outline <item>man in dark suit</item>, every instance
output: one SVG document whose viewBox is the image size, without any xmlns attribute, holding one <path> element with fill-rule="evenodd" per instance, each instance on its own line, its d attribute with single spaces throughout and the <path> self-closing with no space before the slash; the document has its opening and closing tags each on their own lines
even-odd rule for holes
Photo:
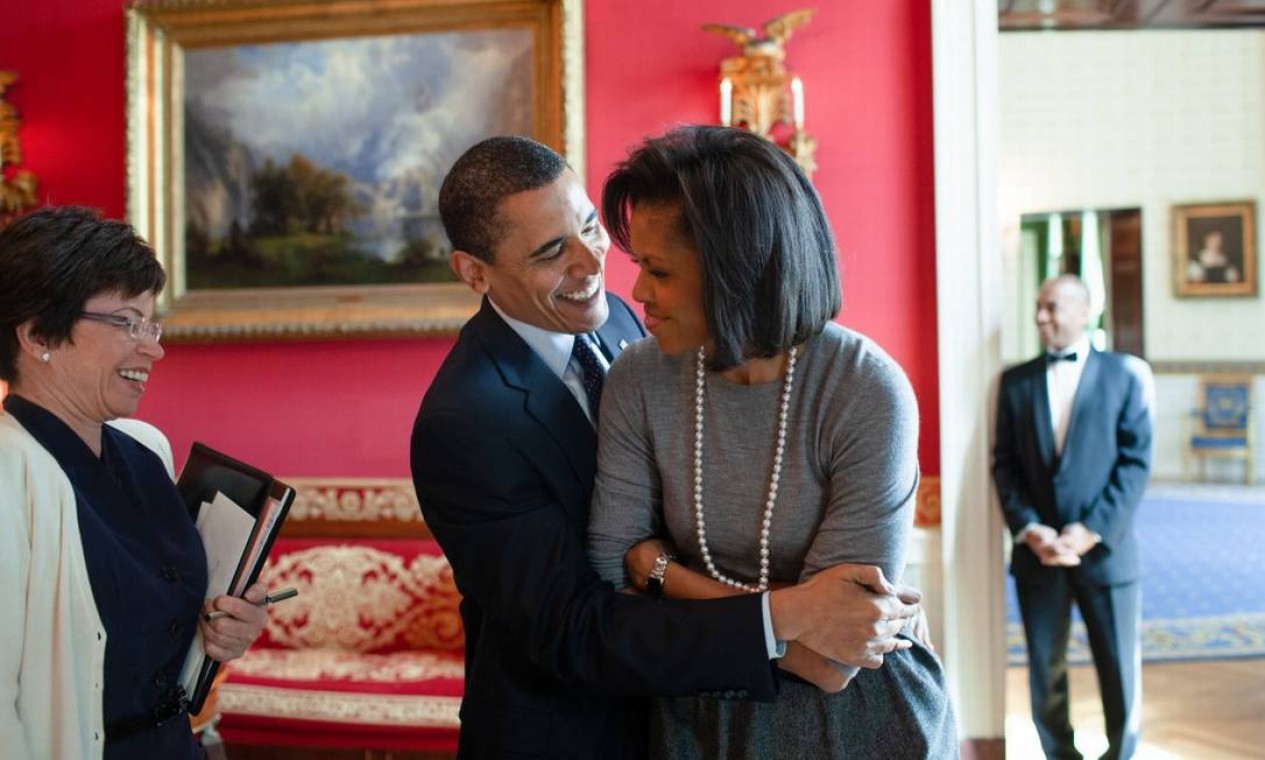
<svg viewBox="0 0 1265 760">
<path fill-rule="evenodd" d="M 484 297 L 480 311 L 466 324 L 422 402 L 412 437 L 412 472 L 425 519 L 454 568 L 467 640 L 460 757 L 640 758 L 645 756 L 644 694 L 710 694 L 720 698 L 773 699 L 778 641 L 797 640 L 836 660 L 877 668 L 885 654 L 908 645 L 894 635 L 918 610 L 916 590 L 888 585 L 878 567 L 838 566 L 802 585 L 773 592 L 704 602 L 681 602 L 622 594 L 600 580 L 587 562 L 586 529 L 596 464 L 596 420 L 602 371 L 626 345 L 645 333 L 626 303 L 604 291 L 603 266 L 609 240 L 581 183 L 556 153 L 532 140 L 511 137 L 486 139 L 459 158 L 440 189 L 440 213 L 453 246 L 450 262 L 460 278 Z"/>
<path fill-rule="evenodd" d="M 1007 524 L 1015 538 L 1011 563 L 1028 646 L 1032 711 L 1045 754 L 1050 758 L 1079 758 L 1070 723 L 1066 658 L 1072 600 L 1076 602 L 1086 626 L 1102 696 L 1109 746 L 1104 758 L 1130 758 L 1137 747 L 1140 712 L 1139 619 L 1140 615 L 1139 552 L 1131 524 L 1149 475 L 1152 437 L 1152 378 L 1147 364 L 1136 357 L 1092 350 L 1085 332 L 1089 314 L 1089 293 L 1081 279 L 1067 275 L 1045 281 L 1037 301 L 1036 324 L 1048 353 L 1002 374 L 998 400 L 993 476 Z"/>
</svg>

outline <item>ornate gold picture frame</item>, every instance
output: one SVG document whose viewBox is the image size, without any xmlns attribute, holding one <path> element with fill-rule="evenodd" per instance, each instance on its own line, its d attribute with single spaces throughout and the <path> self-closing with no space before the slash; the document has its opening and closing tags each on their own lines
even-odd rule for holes
<svg viewBox="0 0 1265 760">
<path fill-rule="evenodd" d="M 163 258 L 169 282 L 160 300 L 165 338 L 192 341 L 429 335 L 453 333 L 478 307 L 477 297 L 447 272 L 447 242 L 437 218 L 436 203 L 441 177 L 465 148 L 494 133 L 526 133 L 562 152 L 579 175 L 584 176 L 582 0 L 142 0 L 128 8 L 128 216 Z"/>
<path fill-rule="evenodd" d="M 1252 297 L 1257 295 L 1256 205 L 1253 201 L 1177 205 L 1173 207 L 1173 271 L 1175 295 L 1179 297 Z"/>
</svg>

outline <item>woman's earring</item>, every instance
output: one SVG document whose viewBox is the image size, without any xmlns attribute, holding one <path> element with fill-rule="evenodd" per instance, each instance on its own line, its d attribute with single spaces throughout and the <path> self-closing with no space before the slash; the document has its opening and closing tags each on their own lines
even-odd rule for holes
<svg viewBox="0 0 1265 760">
<path fill-rule="evenodd" d="M 51 353 L 45 350 L 40 356 L 41 361 L 45 363 L 49 363 L 51 359 Z"/>
</svg>

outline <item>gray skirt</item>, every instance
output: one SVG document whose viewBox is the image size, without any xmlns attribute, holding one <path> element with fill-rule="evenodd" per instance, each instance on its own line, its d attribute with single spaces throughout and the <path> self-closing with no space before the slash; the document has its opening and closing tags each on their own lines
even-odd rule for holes
<svg viewBox="0 0 1265 760">
<path fill-rule="evenodd" d="M 913 648 L 887 656 L 882 669 L 861 671 L 840 694 L 828 694 L 796 678 L 783 678 L 776 702 L 767 703 L 699 698 L 658 698 L 652 708 L 650 722 L 650 757 L 678 760 L 709 760 L 720 758 L 762 760 L 842 759 L 935 760 L 960 757 L 954 716 L 949 702 L 942 667 L 935 655 L 916 643 Z"/>
</svg>

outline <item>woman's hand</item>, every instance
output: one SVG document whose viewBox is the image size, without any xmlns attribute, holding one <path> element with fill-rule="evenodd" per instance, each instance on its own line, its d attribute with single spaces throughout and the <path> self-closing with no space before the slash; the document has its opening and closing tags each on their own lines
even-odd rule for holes
<svg viewBox="0 0 1265 760">
<path fill-rule="evenodd" d="M 850 682 L 857 671 L 855 667 L 833 663 L 826 658 L 795 642 L 789 642 L 784 656 L 777 661 L 779 667 L 798 676 L 828 693 L 835 693 L 843 690 Z"/>
<path fill-rule="evenodd" d="M 935 653 L 936 649 L 932 640 L 929 621 L 925 609 L 920 607 L 919 613 L 906 627 L 906 634 L 918 641 L 928 650 Z"/>
<path fill-rule="evenodd" d="M 227 662 L 242 656 L 246 650 L 260 635 L 268 620 L 267 608 L 261 605 L 268 593 L 268 587 L 262 583 L 256 583 L 247 589 L 243 599 L 225 595 L 217 597 L 208 605 L 206 612 L 219 610 L 228 614 L 209 623 L 203 616 L 199 623 L 206 653 L 218 662 Z"/>
</svg>

